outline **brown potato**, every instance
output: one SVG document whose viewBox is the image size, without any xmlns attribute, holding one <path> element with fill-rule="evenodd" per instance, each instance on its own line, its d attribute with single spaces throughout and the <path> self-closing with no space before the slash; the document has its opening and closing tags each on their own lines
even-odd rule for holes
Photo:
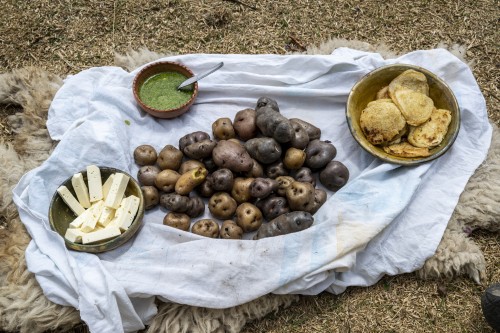
<svg viewBox="0 0 500 333">
<path fill-rule="evenodd" d="M 163 224 L 171 227 L 179 229 L 185 231 L 189 231 L 190 225 L 190 218 L 187 214 L 181 213 L 170 212 L 164 217 L 163 222 Z"/>
<path fill-rule="evenodd" d="M 312 169 L 310 169 L 306 167 L 303 167 L 297 170 L 294 170 L 291 175 L 296 181 L 302 182 L 306 182 L 311 183 L 314 187 L 316 184 L 316 180 L 315 176 L 311 170 Z"/>
<path fill-rule="evenodd" d="M 212 129 L 214 137 L 220 140 L 227 140 L 233 138 L 235 138 L 236 134 L 235 135 L 235 130 L 231 121 L 229 118 L 218 118 L 212 125 Z"/>
<path fill-rule="evenodd" d="M 305 150 L 306 156 L 305 164 L 312 169 L 318 169 L 323 168 L 327 164 L 335 157 L 337 152 L 335 146 L 329 141 L 312 140 L 308 145 Z"/>
<path fill-rule="evenodd" d="M 144 206 L 146 210 L 153 208 L 159 203 L 159 197 L 160 199 L 159 193 L 156 187 L 152 186 L 141 186 L 142 194 L 143 192 L 144 202 Z"/>
<path fill-rule="evenodd" d="M 261 164 L 254 159 L 253 160 L 253 165 L 251 170 L 244 174 L 247 177 L 257 178 L 258 177 L 263 177 L 264 175 L 264 170 Z"/>
<path fill-rule="evenodd" d="M 290 120 L 290 122 L 294 130 L 294 135 L 291 140 L 291 146 L 295 148 L 302 149 L 306 147 L 310 140 L 308 133 L 300 123 L 294 120 Z"/>
<path fill-rule="evenodd" d="M 311 183 L 304 183 L 295 181 L 286 189 L 286 195 L 290 209 L 293 211 L 308 211 L 314 203 L 314 198 L 315 190 Z"/>
<path fill-rule="evenodd" d="M 227 168 L 234 172 L 247 172 L 251 170 L 253 165 L 253 160 L 243 146 L 237 143 L 227 140 L 220 140 L 217 144 L 213 150 L 212 155 L 214 161 L 216 165 L 222 168 Z"/>
<path fill-rule="evenodd" d="M 301 231 L 306 229 L 310 227 L 313 223 L 314 219 L 310 213 L 302 211 L 296 211 L 281 215 L 268 223 L 262 225 L 257 232 L 253 239 L 256 240 L 263 238 L 283 235 Z"/>
<path fill-rule="evenodd" d="M 192 233 L 211 238 L 218 238 L 219 234 L 219 226 L 214 220 L 210 219 L 202 219 L 194 223 L 194 224 L 191 228 Z"/>
<path fill-rule="evenodd" d="M 252 182 L 250 186 L 250 193 L 252 197 L 257 198 L 264 198 L 268 196 L 272 193 L 277 190 L 278 186 L 278 181 L 274 179 L 266 178 L 255 178 Z"/>
<path fill-rule="evenodd" d="M 180 178 L 180 174 L 174 170 L 166 169 L 158 173 L 156 177 L 155 184 L 158 189 L 164 192 L 169 193 L 174 191 L 175 189 L 175 185 L 179 178 Z"/>
<path fill-rule="evenodd" d="M 157 176 L 160 172 L 160 170 L 157 166 L 153 165 L 145 165 L 147 166 L 142 166 L 139 170 L 137 176 L 137 178 L 140 184 L 146 186 L 154 186 Z"/>
<path fill-rule="evenodd" d="M 180 195 L 176 193 L 169 193 L 167 194 L 162 194 L 160 198 L 160 205 L 165 208 L 171 211 L 176 212 L 183 213 L 187 211 L 190 207 L 190 203 L 191 199 L 187 196 Z"/>
<path fill-rule="evenodd" d="M 220 237 L 224 239 L 242 239 L 243 233 L 243 232 L 242 228 L 237 225 L 234 221 L 230 220 L 225 220 L 227 221 L 224 221 L 220 230 Z"/>
<path fill-rule="evenodd" d="M 280 176 L 276 178 L 276 179 L 278 183 L 277 193 L 281 196 L 286 196 L 286 190 L 295 180 L 293 177 L 289 176 Z"/>
<path fill-rule="evenodd" d="M 283 162 L 286 168 L 293 170 L 301 168 L 304 163 L 306 158 L 306 154 L 303 150 L 291 147 L 286 152 Z"/>
<path fill-rule="evenodd" d="M 249 232 L 257 230 L 262 224 L 263 220 L 262 211 L 254 205 L 250 203 L 242 203 L 237 207 L 236 212 L 236 221 L 237 225 L 241 227 L 244 232 Z"/>
<path fill-rule="evenodd" d="M 314 201 L 310 206 L 308 212 L 312 214 L 315 214 L 319 209 L 326 201 L 327 199 L 327 192 L 321 189 L 315 189 L 314 200 Z"/>
<path fill-rule="evenodd" d="M 289 172 L 282 161 L 279 160 L 267 166 L 265 171 L 267 176 L 268 177 L 274 179 L 275 179 L 280 176 L 286 176 L 290 173 Z"/>
<path fill-rule="evenodd" d="M 347 167 L 342 163 L 338 161 L 331 161 L 320 173 L 319 178 L 321 183 L 328 189 L 332 191 L 337 191 L 344 186 L 347 182 L 349 178 L 349 171 Z"/>
<path fill-rule="evenodd" d="M 153 165 L 156 163 L 157 157 L 157 153 L 155 149 L 155 148 L 150 145 L 140 145 L 135 149 L 133 154 L 134 158 L 134 160 L 137 164 L 141 166 L 148 165 Z"/>
<path fill-rule="evenodd" d="M 260 200 L 256 204 L 261 211 L 267 221 L 273 220 L 275 218 L 283 214 L 290 212 L 290 208 L 289 208 L 287 200 L 285 197 L 277 196 L 270 196 L 270 197 Z"/>
<path fill-rule="evenodd" d="M 247 202 L 248 201 L 252 199 L 250 187 L 254 179 L 255 178 L 243 178 L 239 177 L 234 180 L 234 182 L 233 187 L 231 191 L 231 196 L 239 203 Z"/>
<path fill-rule="evenodd" d="M 237 206 L 235 199 L 231 197 L 228 193 L 224 192 L 216 192 L 210 199 L 208 205 L 209 210 L 211 214 L 215 217 L 219 219 L 227 219 L 231 218 L 234 214 L 236 210 Z"/>
<path fill-rule="evenodd" d="M 160 152 L 156 161 L 161 170 L 170 169 L 176 171 L 178 170 L 182 162 L 183 157 L 183 153 L 175 147 L 171 145 L 166 145 Z"/>
<path fill-rule="evenodd" d="M 208 175 L 208 171 L 202 167 L 198 167 L 200 168 L 193 169 L 181 175 L 175 185 L 175 192 L 181 195 L 186 195 L 190 193 L 194 188 L 202 183 Z"/>
<path fill-rule="evenodd" d="M 235 132 L 240 139 L 244 141 L 248 140 L 255 137 L 257 133 L 257 128 L 255 122 L 256 117 L 256 113 L 254 109 L 243 109 L 245 110 L 238 111 L 235 116 L 233 126 Z"/>
<path fill-rule="evenodd" d="M 321 129 L 313 125 L 312 124 L 301 119 L 295 118 L 291 118 L 290 120 L 292 123 L 295 122 L 300 124 L 306 131 L 310 140 L 313 140 L 320 139 L 321 135 Z"/>
<path fill-rule="evenodd" d="M 178 171 L 181 175 L 189 171 L 190 170 L 200 167 L 205 167 L 204 163 L 200 162 L 201 161 L 193 160 L 192 159 L 186 161 L 181 164 L 179 169 Z"/>
<path fill-rule="evenodd" d="M 208 139 L 193 143 L 185 147 L 183 151 L 185 155 L 189 158 L 197 160 L 199 160 L 210 157 L 214 148 L 217 143 L 216 142 L 209 139 Z"/>
<path fill-rule="evenodd" d="M 234 183 L 234 176 L 230 169 L 225 168 L 221 168 L 221 169 L 215 171 L 210 175 L 209 179 L 211 183 L 211 187 L 216 191 L 220 191 L 229 192 L 231 191 Z"/>
</svg>

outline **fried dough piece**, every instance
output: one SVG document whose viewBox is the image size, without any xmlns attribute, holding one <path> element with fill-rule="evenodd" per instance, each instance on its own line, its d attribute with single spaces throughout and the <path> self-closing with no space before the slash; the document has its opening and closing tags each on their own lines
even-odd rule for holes
<svg viewBox="0 0 500 333">
<path fill-rule="evenodd" d="M 365 109 L 361 112 L 360 121 L 360 126 L 368 141 L 375 145 L 384 144 L 388 143 L 396 138 L 406 126 L 406 121 L 398 107 L 389 99 L 380 99 L 369 103 Z"/>
<path fill-rule="evenodd" d="M 376 95 L 376 100 L 383 99 L 390 99 L 390 97 L 388 91 L 388 86 L 385 86 L 378 91 Z"/>
<path fill-rule="evenodd" d="M 424 94 L 407 89 L 400 89 L 395 92 L 393 99 L 394 102 L 400 110 L 409 125 L 416 126 L 420 125 L 427 121 L 430 117 L 434 108 L 434 103 L 432 99 Z"/>
<path fill-rule="evenodd" d="M 450 110 L 440 109 L 434 109 L 429 120 L 418 127 L 411 127 L 408 136 L 408 142 L 417 147 L 425 147 L 430 148 L 439 145 L 442 141 L 448 130 L 449 125 L 451 122 L 452 116 Z"/>
<path fill-rule="evenodd" d="M 383 147 L 384 151 L 389 154 L 401 157 L 426 157 L 431 155 L 431 154 L 428 148 L 415 147 L 405 141 L 400 143 L 395 144 Z"/>
<path fill-rule="evenodd" d="M 396 91 L 402 89 L 407 89 L 422 93 L 427 96 L 429 95 L 429 88 L 426 77 L 423 73 L 411 69 L 402 73 L 390 82 L 389 86 L 388 91 L 390 97 L 393 98 Z"/>
</svg>

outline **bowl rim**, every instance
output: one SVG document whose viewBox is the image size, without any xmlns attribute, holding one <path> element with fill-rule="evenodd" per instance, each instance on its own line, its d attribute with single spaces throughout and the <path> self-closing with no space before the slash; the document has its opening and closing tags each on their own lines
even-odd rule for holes
<svg viewBox="0 0 500 333">
<path fill-rule="evenodd" d="M 148 105 L 142 101 L 139 95 L 139 90 L 138 81 L 141 75 L 146 71 L 151 68 L 166 64 L 180 67 L 187 71 L 191 75 L 187 78 L 192 77 L 195 75 L 193 71 L 185 65 L 181 63 L 173 61 L 157 61 L 147 65 L 140 69 L 138 73 L 135 76 L 133 81 L 132 88 L 133 94 L 137 102 L 143 110 L 150 110 L 156 113 L 166 113 L 175 112 L 182 109 L 187 107 L 193 103 L 196 98 L 198 94 L 198 82 L 195 82 L 193 86 L 193 92 L 189 100 L 183 104 L 174 108 L 166 109 L 159 109 L 152 107 Z"/>
<path fill-rule="evenodd" d="M 437 75 L 431 71 L 417 65 L 402 63 L 395 63 L 378 67 L 364 75 L 353 85 L 349 92 L 345 108 L 345 113 L 349 129 L 356 142 L 367 152 L 373 156 L 386 162 L 406 166 L 412 166 L 428 162 L 436 159 L 446 153 L 456 140 L 461 126 L 461 111 L 455 95 L 453 91 L 447 83 Z M 350 116 L 349 107 L 355 90 L 363 83 L 365 79 L 380 72 L 393 67 L 400 67 L 404 70 L 412 69 L 421 72 L 427 76 L 425 77 L 431 77 L 436 81 L 443 85 L 449 91 L 452 98 L 451 101 L 454 105 L 457 111 L 457 128 L 448 141 L 440 150 L 429 156 L 425 157 L 401 157 L 388 155 L 386 156 L 381 156 L 376 151 L 374 145 L 366 141 L 361 140 L 360 133 L 356 132 L 353 125 L 353 121 L 356 121 Z"/>
<path fill-rule="evenodd" d="M 50 202 L 48 216 L 49 223 L 52 230 L 63 238 L 64 241 L 67 248 L 81 252 L 98 253 L 106 252 L 115 249 L 124 244 L 134 236 L 141 227 L 145 209 L 144 208 L 144 197 L 142 191 L 138 192 L 140 201 L 138 210 L 131 225 L 134 227 L 128 229 L 120 235 L 104 242 L 95 244 L 84 244 L 71 242 L 58 232 L 54 220 L 52 208 L 55 201 L 59 195 L 56 189 L 53 195 Z M 112 167 L 97 165 L 100 170 L 107 169 L 114 173 L 119 172 L 129 176 L 131 181 L 140 189 L 139 183 L 128 173 L 122 170 Z M 73 174 L 58 185 L 61 186 L 72 180 Z M 87 173 L 86 169 L 74 173 Z M 118 241 L 119 238 L 122 241 Z"/>
</svg>

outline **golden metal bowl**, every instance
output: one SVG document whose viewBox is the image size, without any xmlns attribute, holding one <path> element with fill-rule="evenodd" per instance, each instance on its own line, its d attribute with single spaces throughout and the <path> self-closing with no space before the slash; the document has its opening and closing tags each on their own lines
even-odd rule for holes
<svg viewBox="0 0 500 333">
<path fill-rule="evenodd" d="M 360 145 L 365 150 L 371 154 L 387 162 L 403 165 L 414 165 L 426 162 L 437 158 L 445 153 L 453 144 L 458 134 L 460 126 L 460 110 L 456 99 L 451 89 L 446 83 L 433 73 L 421 67 L 407 64 L 394 64 L 378 68 L 369 73 L 362 78 L 354 85 L 349 94 L 346 106 L 346 115 L 349 128 L 354 138 Z M 408 69 L 413 69 L 422 73 L 426 76 L 429 86 L 429 97 L 433 100 L 436 107 L 449 110 L 453 116 L 446 135 L 441 144 L 431 149 L 431 155 L 426 157 L 421 157 L 407 158 L 395 156 L 387 153 L 380 147 L 372 144 L 367 140 L 361 129 L 359 122 L 361 112 L 366 107 L 369 102 L 375 100 L 376 94 L 380 89 L 386 86 L 397 76 Z"/>
<path fill-rule="evenodd" d="M 137 232 L 141 225 L 144 214 L 144 198 L 140 186 L 136 180 L 124 171 L 109 167 L 99 167 L 101 173 L 101 177 L 103 182 L 112 174 L 118 172 L 126 174 L 130 177 L 125 193 L 126 196 L 133 195 L 137 196 L 140 201 L 138 211 L 129 229 L 116 238 L 92 244 L 81 244 L 71 242 L 65 239 L 64 236 L 69 225 L 76 217 L 57 192 L 53 195 L 49 209 L 49 222 L 52 229 L 58 233 L 64 238 L 66 246 L 71 249 L 84 252 L 97 253 L 108 251 L 116 248 L 125 243 Z M 72 175 L 61 184 L 67 187 L 70 191 L 74 193 L 71 180 Z M 81 172 L 85 181 L 87 181 L 87 172 L 84 170 L 79 172 Z"/>
</svg>

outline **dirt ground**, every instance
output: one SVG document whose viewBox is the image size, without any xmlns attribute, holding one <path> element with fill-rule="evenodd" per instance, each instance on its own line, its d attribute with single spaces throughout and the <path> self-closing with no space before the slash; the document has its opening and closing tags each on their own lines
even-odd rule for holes
<svg viewBox="0 0 500 333">
<path fill-rule="evenodd" d="M 317 45 L 332 38 L 363 41 L 372 44 L 383 44 L 397 53 L 457 44 L 461 46 L 485 98 L 490 119 L 500 126 L 499 90 L 500 82 L 499 22 L 500 8 L 499 0 L 437 0 L 365 1 L 253 0 L 231 0 L 99 1 L 95 0 L 65 1 L 12 1 L 0 0 L 3 10 L 0 26 L 0 72 L 27 66 L 37 66 L 62 76 L 73 74 L 90 67 L 112 65 L 115 52 L 122 53 L 143 47 L 153 51 L 167 53 L 265 53 L 282 54 L 302 51 L 309 46 Z M 313 297 L 305 297 L 289 308 L 247 325 L 244 332 L 438 332 L 491 332 L 481 315 L 480 296 L 487 284 L 500 281 L 500 236 L 477 231 L 473 236 L 486 255 L 488 277 L 483 286 L 476 285 L 467 278 L 437 281 L 421 281 L 412 274 L 384 278 L 375 286 L 368 288 L 352 288 L 339 296 L 324 294 Z M 0 106 L 0 135 L 7 141 L 12 133 L 4 119 L 6 115 L 20 111 L 14 106 Z"/>
</svg>

